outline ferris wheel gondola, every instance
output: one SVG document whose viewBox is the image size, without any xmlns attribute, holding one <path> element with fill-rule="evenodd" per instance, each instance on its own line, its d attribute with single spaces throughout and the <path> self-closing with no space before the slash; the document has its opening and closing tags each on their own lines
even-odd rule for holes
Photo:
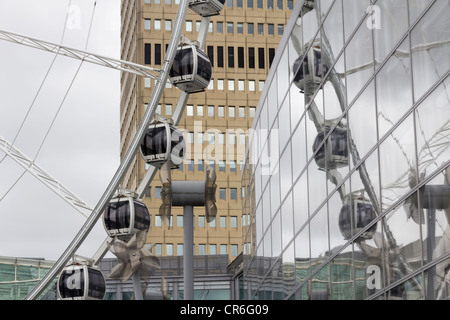
<svg viewBox="0 0 450 320">
<path fill-rule="evenodd" d="M 137 199 L 137 195 L 131 192 L 124 190 L 120 190 L 110 201 L 103 215 L 103 223 L 106 231 L 110 237 L 130 238 L 140 231 L 147 231 L 150 226 L 150 214 L 145 204 L 141 201 Z"/>
<path fill-rule="evenodd" d="M 141 154 L 145 161 L 150 164 L 157 167 L 161 167 L 165 162 L 170 160 L 171 168 L 177 168 L 182 164 L 185 154 L 184 155 L 186 144 L 182 132 L 175 127 L 168 119 L 155 119 L 148 128 L 140 147 Z"/>
<path fill-rule="evenodd" d="M 320 85 L 323 77 L 327 74 L 328 70 L 328 66 L 323 63 L 322 58 L 320 43 L 316 41 L 308 50 L 299 56 L 294 63 L 293 70 L 295 74 L 294 81 L 295 84 L 300 90 L 303 93 L 313 94 Z M 308 45 L 304 46 L 308 48 Z"/>
<path fill-rule="evenodd" d="M 203 91 L 208 86 L 211 79 L 212 71 L 211 61 L 205 53 L 193 44 L 187 44 L 189 45 L 184 45 L 178 48 L 169 74 L 171 83 L 180 89 L 189 93 L 193 93 Z"/>
<path fill-rule="evenodd" d="M 106 290 L 106 285 L 104 277 L 101 271 L 96 267 L 86 265 L 72 264 L 73 265 L 66 266 L 60 274 L 57 283 L 57 292 L 58 300 L 103 300 Z"/>
<path fill-rule="evenodd" d="M 214 15 L 218 15 L 223 8 L 224 6 L 225 0 L 190 0 L 189 3 L 189 8 L 195 12 L 203 17 L 208 17 Z"/>
<path fill-rule="evenodd" d="M 343 126 L 339 125 L 335 127 L 324 143 L 323 141 L 331 129 L 331 124 L 326 124 L 323 128 L 323 130 L 318 133 L 313 144 L 313 151 L 319 149 L 314 156 L 315 161 L 319 168 L 326 170 L 340 168 L 348 166 L 348 154 L 347 129 Z"/>
<path fill-rule="evenodd" d="M 339 219 L 339 226 L 342 236 L 343 234 L 345 240 L 349 240 L 353 236 L 367 227 L 376 217 L 376 213 L 371 203 L 358 192 L 354 192 L 347 197 L 347 201 L 340 210 Z M 361 234 L 357 241 L 367 240 L 372 238 L 376 231 L 377 225 L 376 222 Z"/>
</svg>

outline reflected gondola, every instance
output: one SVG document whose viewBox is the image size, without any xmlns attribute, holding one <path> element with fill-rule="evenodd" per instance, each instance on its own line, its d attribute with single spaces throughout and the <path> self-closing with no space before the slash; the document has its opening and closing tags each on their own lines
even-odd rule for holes
<svg viewBox="0 0 450 320">
<path fill-rule="evenodd" d="M 191 45 L 185 45 L 178 49 L 169 74 L 171 83 L 180 89 L 189 93 L 193 93 L 203 91 L 208 86 L 211 79 L 212 71 L 211 63 L 207 55 L 193 44 Z"/>
<path fill-rule="evenodd" d="M 111 200 L 103 215 L 103 223 L 106 231 L 110 237 L 118 236 L 118 237 L 126 239 L 130 238 L 139 231 L 145 231 L 149 229 L 150 225 L 150 217 L 149 212 L 145 204 L 141 201 L 137 199 L 137 194 L 124 190 L 120 190 Z"/>
<path fill-rule="evenodd" d="M 343 235 L 345 240 L 349 240 L 356 234 L 363 230 L 376 218 L 376 213 L 370 201 L 361 196 L 357 195 L 355 194 L 350 195 L 350 199 L 342 206 L 339 216 L 339 226 L 341 234 Z M 376 231 L 377 225 L 376 223 L 361 234 L 356 241 L 361 241 L 371 239 Z"/>
<path fill-rule="evenodd" d="M 203 17 L 206 17 L 219 14 L 221 10 L 222 10 L 224 6 L 225 0 L 189 0 L 189 8 L 195 12 Z"/>
<path fill-rule="evenodd" d="M 308 52 L 303 54 L 298 57 L 294 63 L 293 68 L 293 72 L 295 73 L 294 82 L 299 89 L 303 93 L 313 94 L 318 87 L 319 87 L 323 77 L 328 73 L 328 67 L 322 63 L 322 58 L 320 46 L 318 42 L 315 42 L 311 48 L 309 48 Z M 308 43 L 305 47 L 309 47 Z"/>
<path fill-rule="evenodd" d="M 344 127 L 336 126 L 328 137 L 326 141 L 321 145 L 330 130 L 331 126 L 325 125 L 323 130 L 316 137 L 313 146 L 313 152 L 320 147 L 314 157 L 316 163 L 321 169 L 328 170 L 344 167 L 348 165 L 348 154 L 347 131 Z"/>
<path fill-rule="evenodd" d="M 106 285 L 104 277 L 102 273 L 98 268 L 90 266 L 77 264 L 73 264 L 64 268 L 58 278 L 57 287 L 57 292 L 58 300 L 103 300 L 106 290 Z"/>
<path fill-rule="evenodd" d="M 186 146 L 184 138 L 182 133 L 166 119 L 163 120 L 159 119 L 155 119 L 149 126 L 140 147 L 141 154 L 145 161 L 153 166 L 160 167 L 167 161 L 171 161 L 171 168 L 178 168 L 182 163 L 184 158 L 184 154 Z"/>
</svg>

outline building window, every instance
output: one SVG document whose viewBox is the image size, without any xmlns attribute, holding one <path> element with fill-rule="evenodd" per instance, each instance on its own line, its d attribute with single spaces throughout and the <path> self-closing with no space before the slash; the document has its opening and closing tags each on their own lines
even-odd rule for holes
<svg viewBox="0 0 450 320">
<path fill-rule="evenodd" d="M 183 215 L 178 215 L 176 219 L 177 223 L 177 227 L 183 227 Z"/>
<path fill-rule="evenodd" d="M 267 9 L 273 9 L 273 0 L 267 0 Z"/>
<path fill-rule="evenodd" d="M 186 106 L 187 108 L 187 116 L 193 116 L 193 105 L 188 105 Z"/>
<path fill-rule="evenodd" d="M 254 23 L 249 23 L 247 24 L 248 28 L 248 34 L 254 34 Z"/>
<path fill-rule="evenodd" d="M 216 245 L 214 244 L 210 244 L 210 250 L 209 254 L 212 255 L 216 255 L 217 253 Z"/>
<path fill-rule="evenodd" d="M 215 142 L 215 133 L 208 133 L 208 140 L 209 144 L 214 144 Z"/>
<path fill-rule="evenodd" d="M 269 67 L 270 67 L 272 63 L 275 56 L 275 48 L 269 48 Z"/>
<path fill-rule="evenodd" d="M 232 8 L 233 6 L 233 0 L 227 0 L 227 7 L 228 7 Z"/>
<path fill-rule="evenodd" d="M 257 0 L 257 8 L 263 8 L 263 0 Z"/>
<path fill-rule="evenodd" d="M 247 7 L 249 8 L 253 8 L 253 0 L 247 0 Z"/>
<path fill-rule="evenodd" d="M 238 67 L 240 68 L 244 68 L 244 47 L 238 47 Z"/>
<path fill-rule="evenodd" d="M 270 35 L 274 35 L 274 24 L 268 24 L 268 34 Z"/>
<path fill-rule="evenodd" d="M 198 171 L 204 171 L 204 160 L 198 160 Z"/>
<path fill-rule="evenodd" d="M 186 32 L 191 32 L 193 31 L 192 26 L 192 21 L 188 20 L 187 22 L 186 20 Z"/>
<path fill-rule="evenodd" d="M 228 67 L 230 68 L 234 68 L 234 47 L 230 46 L 229 48 L 228 46 Z"/>
<path fill-rule="evenodd" d="M 172 104 L 166 104 L 166 115 L 172 115 Z"/>
<path fill-rule="evenodd" d="M 277 0 L 277 9 L 282 10 L 283 8 L 283 0 Z"/>
<path fill-rule="evenodd" d="M 165 20 L 165 30 L 167 31 L 171 31 L 172 29 L 172 20 Z"/>
<path fill-rule="evenodd" d="M 151 30 L 151 19 L 144 19 L 144 29 L 147 30 Z"/>
<path fill-rule="evenodd" d="M 245 118 L 245 107 L 241 106 L 239 108 L 239 118 Z"/>
<path fill-rule="evenodd" d="M 210 60 L 212 67 L 214 64 L 214 47 L 212 46 L 207 46 L 207 55 Z"/>
<path fill-rule="evenodd" d="M 235 116 L 235 108 L 234 106 L 230 106 L 228 107 L 229 111 L 229 115 L 227 115 L 231 118 L 234 118 Z"/>
<path fill-rule="evenodd" d="M 237 256 L 238 254 L 238 245 L 236 244 L 232 244 L 231 247 L 231 255 L 233 256 Z"/>
<path fill-rule="evenodd" d="M 245 81 L 243 80 L 238 80 L 238 90 L 241 91 L 245 91 Z"/>
<path fill-rule="evenodd" d="M 217 22 L 216 27 L 216 32 L 219 33 L 223 33 L 223 22 Z"/>
<path fill-rule="evenodd" d="M 230 191 L 230 199 L 233 200 L 237 200 L 237 189 L 235 188 L 231 188 Z M 234 162 L 234 165 L 236 165 L 236 162 Z"/>
<path fill-rule="evenodd" d="M 220 228 L 226 228 L 226 216 L 220 216 Z"/>
<path fill-rule="evenodd" d="M 218 46 L 217 49 L 217 66 L 220 67 L 224 67 L 224 50 L 223 46 Z"/>
<path fill-rule="evenodd" d="M 230 219 L 230 226 L 231 228 L 235 228 L 239 227 L 237 225 L 237 216 L 231 216 Z"/>
<path fill-rule="evenodd" d="M 172 256 L 173 254 L 173 244 L 166 244 L 166 255 L 168 256 Z"/>
<path fill-rule="evenodd" d="M 186 161 L 188 161 L 188 171 L 194 171 L 194 160 L 190 159 Z"/>
<path fill-rule="evenodd" d="M 264 48 L 258 48 L 258 65 L 260 69 L 264 69 L 265 67 L 265 59 Z"/>
<path fill-rule="evenodd" d="M 218 106 L 218 117 L 224 117 L 224 111 L 225 107 L 223 106 Z"/>
<path fill-rule="evenodd" d="M 203 135 L 205 135 L 201 132 L 198 132 L 197 135 L 197 143 L 202 144 L 203 144 Z"/>
<path fill-rule="evenodd" d="M 151 78 L 145 77 L 144 80 L 144 87 L 146 88 L 150 88 L 151 86 Z"/>
<path fill-rule="evenodd" d="M 255 91 L 255 81 L 253 80 L 249 80 L 249 91 Z"/>
<path fill-rule="evenodd" d="M 254 118 L 256 110 L 256 107 L 250 107 L 249 110 L 249 114 L 250 118 Z"/>
<path fill-rule="evenodd" d="M 212 105 L 208 106 L 208 117 L 214 117 L 214 115 L 215 111 L 214 113 L 215 107 L 213 105 L 211 106 Z"/>
<path fill-rule="evenodd" d="M 160 215 L 156 215 L 155 218 L 155 226 L 157 227 L 161 227 L 162 225 L 162 220 Z"/>
<path fill-rule="evenodd" d="M 203 228 L 205 227 L 205 216 L 199 216 L 198 219 L 198 227 Z"/>
<path fill-rule="evenodd" d="M 287 6 L 289 10 L 293 10 L 293 0 L 287 0 Z"/>
<path fill-rule="evenodd" d="M 238 22 L 237 25 L 237 33 L 239 34 L 243 34 L 243 24 L 242 22 Z"/>
<path fill-rule="evenodd" d="M 283 35 L 284 29 L 284 25 L 282 24 L 278 24 L 277 27 L 278 31 L 278 35 Z"/>
<path fill-rule="evenodd" d="M 183 244 L 177 244 L 177 254 L 178 256 L 182 256 L 183 254 Z"/>
<path fill-rule="evenodd" d="M 224 139 L 225 141 L 225 135 L 223 133 L 219 133 L 219 144 L 223 145 L 225 143 Z"/>
<path fill-rule="evenodd" d="M 249 46 L 248 51 L 249 55 L 248 56 L 249 61 L 248 63 L 248 67 L 251 68 L 255 68 L 255 49 L 250 47 Z"/>
<path fill-rule="evenodd" d="M 220 254 L 227 254 L 227 245 L 225 244 L 221 244 L 220 247 Z"/>
<path fill-rule="evenodd" d="M 226 200 L 226 189 L 224 188 L 220 188 L 219 191 L 219 199 L 222 200 Z"/>
<path fill-rule="evenodd" d="M 229 79 L 228 82 L 228 90 L 233 91 L 235 90 L 234 83 L 234 79 Z"/>
<path fill-rule="evenodd" d="M 155 19 L 154 24 L 155 31 L 156 30 L 161 30 L 161 20 L 159 19 Z"/>
<path fill-rule="evenodd" d="M 197 108 L 197 116 L 203 117 L 203 105 L 198 105 Z"/>
<path fill-rule="evenodd" d="M 234 23 L 232 22 L 227 22 L 227 33 L 232 34 L 233 34 L 234 30 L 233 31 L 234 27 Z"/>
<path fill-rule="evenodd" d="M 259 80 L 258 84 L 259 88 L 258 87 L 259 91 L 263 91 L 264 86 L 265 82 L 264 80 Z"/>
<path fill-rule="evenodd" d="M 258 34 L 262 34 L 260 35 L 264 34 L 264 24 L 260 23 L 258 23 L 257 26 L 258 30 Z"/>
<path fill-rule="evenodd" d="M 160 199 L 161 197 L 161 191 L 162 187 L 155 187 L 155 198 L 156 198 Z"/>
<path fill-rule="evenodd" d="M 144 49 L 145 47 L 144 56 L 144 60 L 145 64 L 151 64 L 151 44 L 147 43 L 145 43 Z"/>
<path fill-rule="evenodd" d="M 225 172 L 225 161 L 223 160 L 219 160 L 219 172 Z"/>
<path fill-rule="evenodd" d="M 157 243 L 156 245 L 155 243 L 155 255 L 159 256 L 162 255 L 162 244 Z"/>
<path fill-rule="evenodd" d="M 207 254 L 205 252 L 205 244 L 199 244 L 198 251 L 198 255 L 203 255 Z"/>
<path fill-rule="evenodd" d="M 224 80 L 222 79 L 218 79 L 217 86 L 219 91 L 220 90 L 224 90 Z"/>
<path fill-rule="evenodd" d="M 236 0 L 237 6 L 238 8 L 242 8 L 243 6 L 243 0 Z"/>
<path fill-rule="evenodd" d="M 161 65 L 161 44 L 155 44 L 155 64 L 157 65 Z"/>
<path fill-rule="evenodd" d="M 235 160 L 231 160 L 230 163 L 230 172 L 236 172 L 236 162 Z M 236 199 L 231 198 L 234 200 Z M 234 189 L 229 189 L 232 190 Z M 230 195 L 231 197 L 231 194 Z"/>
</svg>

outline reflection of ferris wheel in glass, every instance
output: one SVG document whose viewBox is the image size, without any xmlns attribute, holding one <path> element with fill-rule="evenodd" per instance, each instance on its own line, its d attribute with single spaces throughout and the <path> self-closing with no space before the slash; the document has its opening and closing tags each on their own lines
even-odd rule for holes
<svg viewBox="0 0 450 320">
<path fill-rule="evenodd" d="M 65 295 L 64 290 L 84 282 L 86 290 L 89 284 L 86 280 L 108 249 L 120 244 L 123 250 L 118 250 L 131 256 L 140 255 L 138 263 L 148 262 L 150 266 L 157 267 L 158 263 L 144 247 L 149 224 L 148 210 L 139 199 L 143 197 L 145 188 L 153 178 L 156 170 L 160 168 L 165 172 L 181 164 L 185 150 L 183 137 L 176 127 L 182 116 L 189 94 L 205 90 L 211 78 L 211 64 L 207 56 L 203 51 L 211 16 L 218 14 L 223 7 L 223 0 L 190 0 L 180 2 L 172 36 L 167 51 L 163 67 L 159 70 L 120 60 L 112 59 L 87 52 L 11 33 L 0 31 L 0 39 L 6 40 L 108 67 L 155 79 L 156 83 L 153 93 L 138 129 L 112 180 L 94 209 L 92 209 L 73 194 L 4 139 L 0 140 L 12 157 L 30 172 L 34 171 L 34 175 L 79 211 L 85 210 L 89 211 L 86 222 L 74 239 L 52 268 L 25 299 L 36 299 L 42 293 L 52 280 L 59 275 L 66 280 L 61 283 L 61 298 Z M 181 90 L 179 100 L 172 119 L 159 126 L 164 129 L 163 139 L 155 138 L 150 144 L 150 149 L 147 142 L 153 139 L 150 124 L 155 114 L 156 107 L 168 80 Z M 67 265 L 92 229 L 102 214 L 108 236 L 93 257 L 79 267 L 80 261 Z M 151 165 L 141 183 L 135 191 L 123 190 L 118 187 L 143 142 L 141 151 L 147 162 L 152 163 L 151 157 L 158 162 Z M 188 8 L 202 16 L 197 41 L 192 41 L 180 36 Z M 154 153 L 151 144 L 155 141 L 165 152 Z M 91 298 L 84 292 L 78 291 L 78 298 Z M 139 298 L 139 291 L 135 285 L 136 298 Z M 170 168 L 166 168 L 165 163 L 170 164 Z M 132 258 L 127 261 L 133 263 Z M 210 202 L 211 207 L 216 206 Z"/>
</svg>

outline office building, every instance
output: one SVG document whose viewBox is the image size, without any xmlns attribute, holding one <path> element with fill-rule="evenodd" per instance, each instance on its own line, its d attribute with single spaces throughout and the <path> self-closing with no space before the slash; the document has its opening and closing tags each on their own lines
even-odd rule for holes
<svg viewBox="0 0 450 320">
<path fill-rule="evenodd" d="M 389 0 L 367 1 L 334 0 L 326 1 L 307 1 L 299 0 L 294 7 L 274 59 L 256 110 L 244 166 L 243 183 L 246 193 L 243 209 L 243 220 L 249 221 L 243 231 L 243 290 L 245 299 L 411 299 L 449 299 L 450 227 L 450 93 L 449 89 L 450 39 L 448 28 L 450 9 L 448 1 Z"/>
</svg>

